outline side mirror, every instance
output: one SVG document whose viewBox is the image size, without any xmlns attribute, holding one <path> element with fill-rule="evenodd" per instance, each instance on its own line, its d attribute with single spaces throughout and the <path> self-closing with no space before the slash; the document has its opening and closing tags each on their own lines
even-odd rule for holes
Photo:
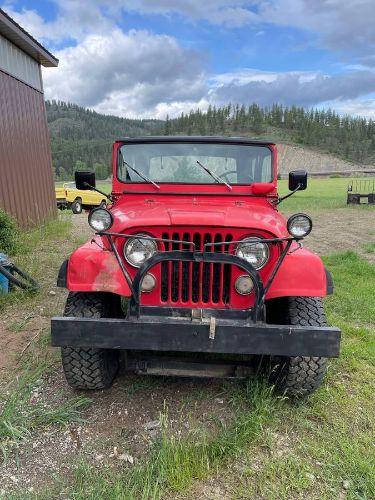
<svg viewBox="0 0 375 500">
<path fill-rule="evenodd" d="M 94 172 L 84 171 L 76 171 L 75 174 L 75 180 L 76 188 L 80 190 L 89 190 L 96 187 L 96 183 L 95 174 Z"/>
<path fill-rule="evenodd" d="M 288 186 L 290 191 L 296 190 L 300 185 L 299 190 L 305 190 L 307 187 L 307 172 L 303 170 L 294 170 L 296 171 L 291 171 L 289 174 L 289 184 Z"/>
</svg>

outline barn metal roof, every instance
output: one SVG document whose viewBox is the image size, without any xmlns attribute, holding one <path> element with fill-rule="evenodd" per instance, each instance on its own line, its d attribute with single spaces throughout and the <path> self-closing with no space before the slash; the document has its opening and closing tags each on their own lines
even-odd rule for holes
<svg viewBox="0 0 375 500">
<path fill-rule="evenodd" d="M 35 60 L 45 67 L 54 67 L 58 66 L 58 59 L 56 58 L 45 48 L 5 12 L 0 8 L 0 34 L 22 50 Z"/>
</svg>

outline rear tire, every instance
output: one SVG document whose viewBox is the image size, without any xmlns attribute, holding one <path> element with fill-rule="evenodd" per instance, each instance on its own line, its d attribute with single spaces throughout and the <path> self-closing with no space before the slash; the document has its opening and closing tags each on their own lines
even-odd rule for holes
<svg viewBox="0 0 375 500">
<path fill-rule="evenodd" d="M 316 389 L 320 387 L 327 370 L 327 358 L 321 357 L 314 357 L 298 356 L 296 357 L 282 357 L 277 360 L 273 360 L 273 369 L 270 380 L 276 387 L 281 392 L 295 399 L 302 398 L 312 394 Z M 274 323 L 307 326 L 327 326 L 327 321 L 321 298 L 315 297 L 288 297 L 284 299 L 277 299 L 268 305 L 270 309 L 269 316 Z"/>
<path fill-rule="evenodd" d="M 71 207 L 73 214 L 78 214 L 82 213 L 83 208 L 82 205 L 82 201 L 81 199 L 77 199 L 75 200 L 74 200 L 71 206 Z"/>
<path fill-rule="evenodd" d="M 117 373 L 119 366 L 119 352 L 114 350 L 104 349 L 61 347 L 62 364 L 67 382 L 75 389 L 88 390 L 96 390 L 110 387 Z M 109 317 L 113 316 L 116 305 L 110 294 L 92 293 L 83 293 L 79 292 L 69 294 L 64 312 L 64 316 L 68 316 L 94 318 Z"/>
</svg>

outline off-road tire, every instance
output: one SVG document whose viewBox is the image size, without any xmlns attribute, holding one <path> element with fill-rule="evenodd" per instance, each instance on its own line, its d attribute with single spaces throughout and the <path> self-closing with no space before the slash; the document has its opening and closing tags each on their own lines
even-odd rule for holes
<svg viewBox="0 0 375 500">
<path fill-rule="evenodd" d="M 66 379 L 70 386 L 76 389 L 87 390 L 96 390 L 110 387 L 117 373 L 119 365 L 119 352 L 114 350 L 89 348 L 81 348 L 61 347 L 62 364 Z M 90 318 L 111 317 L 114 309 L 110 294 L 92 293 L 83 293 L 79 292 L 69 294 L 64 312 L 64 316 L 84 317 Z"/>
<path fill-rule="evenodd" d="M 82 205 L 82 200 L 78 198 L 75 200 L 74 200 L 71 206 L 71 207 L 73 214 L 78 214 L 82 213 L 83 208 Z"/>
<path fill-rule="evenodd" d="M 321 385 L 327 370 L 327 358 L 321 357 L 315 357 L 298 356 L 279 358 L 274 364 L 271 380 L 279 391 L 294 399 L 303 398 L 313 393 Z M 288 297 L 272 305 L 278 309 L 272 311 L 273 320 L 278 319 L 281 324 L 286 324 L 306 326 L 327 326 L 327 321 L 321 298 L 315 297 Z"/>
</svg>

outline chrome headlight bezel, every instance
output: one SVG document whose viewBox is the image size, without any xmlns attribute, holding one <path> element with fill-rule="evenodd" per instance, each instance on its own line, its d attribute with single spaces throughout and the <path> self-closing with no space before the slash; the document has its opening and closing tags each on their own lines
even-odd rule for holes
<svg viewBox="0 0 375 500">
<path fill-rule="evenodd" d="M 112 213 L 107 209 L 102 207 L 97 207 L 90 211 L 90 212 L 88 216 L 88 222 L 90 226 L 93 230 L 97 232 L 101 232 L 106 231 L 112 227 L 114 221 Z M 99 227 L 95 227 L 92 220 L 100 214 L 105 214 L 105 217 L 107 217 L 107 224 L 103 225 L 102 229 Z"/>
<path fill-rule="evenodd" d="M 270 257 L 270 252 L 269 245 L 263 242 L 261 237 L 255 236 L 250 236 L 243 239 L 237 246 L 235 251 L 235 255 L 252 264 L 255 269 L 258 270 L 262 269 L 268 262 Z M 247 244 L 252 243 L 251 242 L 259 244 L 259 242 L 262 246 L 264 251 L 264 256 L 260 264 L 256 265 L 249 261 L 244 257 L 240 255 L 243 246 Z"/>
<path fill-rule="evenodd" d="M 303 238 L 310 234 L 313 225 L 311 217 L 303 213 L 298 213 L 293 215 L 288 219 L 287 224 L 287 229 L 289 233 L 290 234 L 294 237 L 299 238 Z M 295 223 L 297 219 L 301 219 L 302 218 L 307 222 L 309 226 L 308 228 L 304 233 L 296 234 L 296 232 L 293 232 L 293 223 Z"/>
<path fill-rule="evenodd" d="M 158 251 L 158 247 L 156 241 L 150 236 L 143 233 L 139 233 L 127 239 L 123 247 L 123 255 L 126 261 L 132 266 L 136 268 L 140 268 L 143 264 L 145 262 L 150 258 Z M 152 245 L 152 253 L 146 258 L 141 262 L 134 262 L 129 256 L 129 249 L 130 245 L 136 241 L 134 240 L 142 240 L 143 238 L 145 242 L 144 245 Z"/>
</svg>

